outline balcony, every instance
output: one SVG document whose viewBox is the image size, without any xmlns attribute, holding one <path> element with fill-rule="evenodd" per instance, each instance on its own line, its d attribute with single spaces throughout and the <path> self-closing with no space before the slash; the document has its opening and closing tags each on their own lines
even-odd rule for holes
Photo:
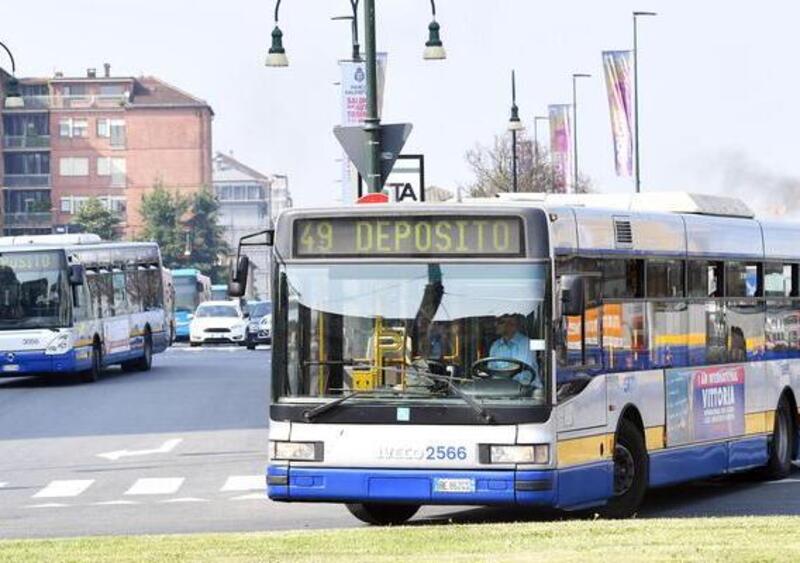
<svg viewBox="0 0 800 563">
<path fill-rule="evenodd" d="M 111 109 L 123 107 L 129 100 L 128 94 L 116 94 L 114 95 L 92 95 L 54 96 L 50 102 L 53 109 Z"/>
<path fill-rule="evenodd" d="M 4 108 L 3 112 L 21 112 L 34 110 L 45 111 L 49 109 L 50 105 L 50 95 L 22 95 L 24 106 L 19 108 Z"/>
<path fill-rule="evenodd" d="M 25 135 L 21 136 L 15 135 L 5 135 L 3 139 L 3 146 L 7 149 L 18 149 L 22 150 L 27 149 L 35 149 L 50 148 L 50 135 Z"/>
<path fill-rule="evenodd" d="M 2 177 L 3 181 L 3 187 L 8 188 L 45 188 L 50 187 L 51 178 L 50 174 L 6 174 Z"/>
<path fill-rule="evenodd" d="M 17 213 L 6 213 L 3 217 L 4 227 L 31 228 L 39 228 L 50 227 L 52 224 L 52 212 L 19 212 Z"/>
</svg>

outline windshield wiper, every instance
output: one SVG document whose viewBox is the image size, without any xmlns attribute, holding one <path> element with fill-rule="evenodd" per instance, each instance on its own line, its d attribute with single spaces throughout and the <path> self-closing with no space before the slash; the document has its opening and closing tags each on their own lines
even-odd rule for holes
<svg viewBox="0 0 800 563">
<path fill-rule="evenodd" d="M 473 411 L 477 414 L 481 421 L 488 424 L 494 422 L 494 416 L 487 410 L 483 407 L 473 398 L 463 391 L 451 381 L 450 377 L 423 370 L 415 369 L 413 373 L 433 380 L 438 382 L 445 383 L 448 389 L 454 394 L 460 398 L 471 407 Z M 384 367 L 384 370 L 390 370 L 395 371 L 394 368 Z M 399 372 L 400 370 L 395 370 Z"/>
<path fill-rule="evenodd" d="M 335 400 L 318 406 L 310 410 L 304 411 L 303 416 L 305 420 L 309 422 L 321 415 L 339 406 L 339 405 L 352 398 L 364 394 L 364 391 L 357 391 L 339 398 Z"/>
</svg>

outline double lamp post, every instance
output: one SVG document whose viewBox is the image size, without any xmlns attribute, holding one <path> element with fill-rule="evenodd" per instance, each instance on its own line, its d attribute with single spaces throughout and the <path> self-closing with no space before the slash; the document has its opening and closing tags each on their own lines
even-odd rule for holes
<svg viewBox="0 0 800 563">
<path fill-rule="evenodd" d="M 364 123 L 364 130 L 367 136 L 367 167 L 366 182 L 370 193 L 381 193 L 381 161 L 382 155 L 380 118 L 378 112 L 378 98 L 375 0 L 364 0 L 365 44 L 366 85 L 367 97 L 367 113 Z M 282 40 L 283 34 L 278 25 L 281 0 L 277 0 L 275 8 L 275 27 L 272 32 L 272 42 L 266 61 L 267 67 L 286 67 L 289 63 Z M 447 57 L 440 36 L 440 27 L 436 19 L 435 1 L 431 0 L 433 19 L 428 27 L 429 33 L 423 56 L 424 60 L 442 60 Z M 360 48 L 358 42 L 358 16 L 357 12 L 360 0 L 349 0 L 353 11 L 353 60 L 361 61 Z"/>
</svg>

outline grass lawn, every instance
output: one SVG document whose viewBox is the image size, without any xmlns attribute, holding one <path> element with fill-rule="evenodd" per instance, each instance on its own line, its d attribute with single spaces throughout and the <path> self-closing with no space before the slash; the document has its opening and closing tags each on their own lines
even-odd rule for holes
<svg viewBox="0 0 800 563">
<path fill-rule="evenodd" d="M 800 517 L 747 517 L 743 518 L 713 518 L 610 521 L 577 521 L 507 524 L 439 525 L 390 528 L 369 528 L 329 531 L 122 537 L 0 541 L 0 562 L 163 562 L 326 561 L 357 562 L 422 561 L 539 561 L 620 563 L 630 561 L 722 561 L 729 563 L 744 561 L 800 561 Z"/>
</svg>

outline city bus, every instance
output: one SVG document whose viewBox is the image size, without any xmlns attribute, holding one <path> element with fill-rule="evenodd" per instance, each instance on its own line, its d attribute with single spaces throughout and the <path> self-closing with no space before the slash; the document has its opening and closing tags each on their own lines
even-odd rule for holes
<svg viewBox="0 0 800 563">
<path fill-rule="evenodd" d="M 189 325 L 196 309 L 199 304 L 211 299 L 211 279 L 194 268 L 172 270 L 173 283 L 175 292 L 175 334 L 176 340 L 189 341 Z"/>
<path fill-rule="evenodd" d="M 769 480 L 787 477 L 798 454 L 798 393 L 800 389 L 800 333 L 796 330 L 800 301 L 800 226 L 760 221 L 739 200 L 682 194 L 649 194 L 632 197 L 547 197 L 530 194 L 455 204 L 367 205 L 330 210 L 290 210 L 281 215 L 275 230 L 262 233 L 274 250 L 272 364 L 267 492 L 274 501 L 344 503 L 357 519 L 373 524 L 399 524 L 411 518 L 422 505 L 487 505 L 592 510 L 606 518 L 635 515 L 648 488 L 752 469 Z M 229 288 L 234 296 L 247 285 L 246 258 L 240 257 Z"/>
<path fill-rule="evenodd" d="M 223 301 L 228 299 L 227 286 L 226 284 L 215 284 L 211 286 L 211 293 L 210 300 L 215 301 Z"/>
<path fill-rule="evenodd" d="M 158 245 L 151 243 L 103 243 L 94 235 L 47 235 L 0 242 L 0 376 L 19 376 L 76 373 L 83 382 L 95 382 L 105 366 L 120 365 L 127 371 L 149 371 L 153 354 L 164 351 L 168 344 L 167 319 L 165 310 L 161 260 Z"/>
</svg>

